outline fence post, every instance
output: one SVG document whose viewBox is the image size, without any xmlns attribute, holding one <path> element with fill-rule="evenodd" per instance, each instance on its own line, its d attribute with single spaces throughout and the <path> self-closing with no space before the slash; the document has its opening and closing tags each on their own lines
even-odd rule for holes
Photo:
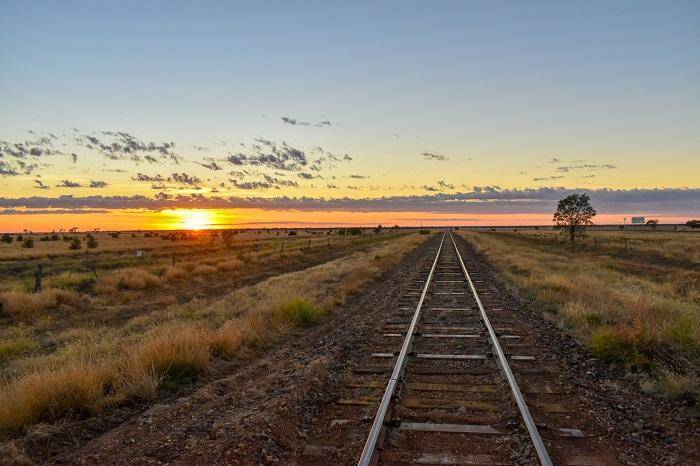
<svg viewBox="0 0 700 466">
<path fill-rule="evenodd" d="M 35 285 L 34 292 L 37 293 L 42 291 L 42 273 L 43 267 L 42 263 L 37 265 L 37 270 L 35 276 Z"/>
</svg>

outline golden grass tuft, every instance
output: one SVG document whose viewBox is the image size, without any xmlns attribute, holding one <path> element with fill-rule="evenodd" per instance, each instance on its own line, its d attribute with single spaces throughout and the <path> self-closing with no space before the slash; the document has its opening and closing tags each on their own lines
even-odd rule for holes
<svg viewBox="0 0 700 466">
<path fill-rule="evenodd" d="M 231 358 L 235 356 L 246 342 L 246 328 L 240 322 L 228 321 L 213 333 L 211 341 L 213 354 L 227 358 Z"/>
<path fill-rule="evenodd" d="M 207 330 L 198 326 L 187 324 L 174 324 L 156 330 L 141 342 L 133 346 L 127 350 L 127 361 L 141 372 L 147 374 L 153 373 L 163 377 L 168 377 L 176 379 L 191 379 L 195 378 L 209 367 L 211 356 L 211 333 Z"/>
<path fill-rule="evenodd" d="M 168 266 L 163 275 L 167 280 L 184 279 L 189 275 L 188 271 L 181 267 L 175 266 Z"/>
<path fill-rule="evenodd" d="M 38 293 L 30 293 L 19 291 L 10 291 L 0 295 L 0 299 L 4 304 L 5 309 L 15 321 L 24 322 L 32 321 L 46 311 L 51 309 L 64 308 L 68 309 L 80 306 L 80 297 L 75 293 L 67 290 L 59 289 L 46 289 Z"/>
<path fill-rule="evenodd" d="M 94 287 L 95 294 L 111 294 L 118 291 L 136 291 L 150 289 L 159 286 L 162 282 L 161 278 L 144 269 L 136 268 L 128 268 L 100 277 Z"/>
<path fill-rule="evenodd" d="M 229 258 L 231 259 L 226 259 L 214 264 L 219 271 L 229 271 L 239 269 L 243 267 L 245 263 L 241 260 L 236 258 Z"/>
<path fill-rule="evenodd" d="M 99 409 L 105 388 L 109 380 L 109 368 L 104 365 L 92 365 L 75 362 L 64 367 L 31 373 L 9 385 L 0 388 L 0 430 L 16 431 L 29 424 L 52 421 L 63 417 L 80 416 L 94 412 Z"/>
<path fill-rule="evenodd" d="M 218 272 L 217 268 L 211 265 L 203 264 L 197 264 L 191 272 L 195 275 L 210 275 Z"/>
</svg>

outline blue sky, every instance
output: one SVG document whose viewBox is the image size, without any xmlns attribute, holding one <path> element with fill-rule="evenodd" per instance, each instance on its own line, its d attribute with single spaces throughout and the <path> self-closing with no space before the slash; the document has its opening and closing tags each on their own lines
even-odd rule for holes
<svg viewBox="0 0 700 466">
<path fill-rule="evenodd" d="M 286 142 L 308 152 L 315 146 L 354 158 L 324 175 L 349 176 L 356 172 L 373 179 L 335 193 L 323 187 L 324 196 L 367 197 L 390 194 L 401 186 L 415 194 L 439 181 L 458 186 L 623 188 L 696 187 L 700 156 L 700 2 L 248 2 L 5 2 L 0 20 L 0 139 L 10 143 L 26 140 L 28 131 L 70 135 L 73 127 L 86 135 L 102 131 L 126 131 L 144 141 L 173 141 L 188 164 L 202 157 L 191 146 L 207 146 L 209 157 L 224 158 L 236 145 L 262 138 Z M 79 168 L 64 160 L 40 166 L 29 174 L 10 177 L 0 194 L 8 197 L 34 189 L 33 178 L 43 170 L 43 176 L 59 178 L 69 169 L 85 179 L 100 176 L 108 181 L 113 194 L 132 194 L 140 189 L 131 180 L 133 173 L 147 170 L 140 166 L 126 166 L 130 177 L 103 172 L 109 164 L 100 155 L 82 149 Z M 551 165 L 554 158 L 569 166 L 615 166 L 608 170 L 558 171 Z M 282 190 L 285 195 L 311 195 L 322 189 L 319 183 Z M 282 115 L 312 123 L 330 121 L 323 127 L 284 124 Z M 450 160 L 445 163 L 424 160 L 423 152 L 437 153 Z M 204 177 L 203 168 L 194 165 L 188 169 Z M 66 194 L 53 186 L 45 194 Z M 230 195 L 250 195 L 231 187 Z M 254 192 L 266 198 L 280 193 Z"/>
</svg>

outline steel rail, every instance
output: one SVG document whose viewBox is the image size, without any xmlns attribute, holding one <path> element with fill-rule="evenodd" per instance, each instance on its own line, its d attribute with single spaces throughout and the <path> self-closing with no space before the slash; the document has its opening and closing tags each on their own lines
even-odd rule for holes
<svg viewBox="0 0 700 466">
<path fill-rule="evenodd" d="M 421 309 L 436 267 L 443 245 L 446 234 L 443 233 L 438 250 L 421 294 L 412 319 L 404 340 L 390 379 L 387 384 L 378 409 L 358 463 L 359 466 L 369 466 L 375 464 L 376 456 L 376 448 L 383 428 L 387 413 L 397 385 L 403 374 L 408 354 L 410 351 Z"/>
<path fill-rule="evenodd" d="M 453 236 L 450 231 L 450 238 L 453 244 L 462 269 L 467 280 L 473 295 L 478 305 L 480 313 L 488 332 L 493 348 L 496 353 L 500 367 L 510 387 L 522 417 L 525 423 L 541 464 L 545 466 L 551 466 L 552 462 L 535 423 L 530 413 L 529 409 L 519 388 L 495 333 L 474 285 L 460 254 Z"/>
</svg>

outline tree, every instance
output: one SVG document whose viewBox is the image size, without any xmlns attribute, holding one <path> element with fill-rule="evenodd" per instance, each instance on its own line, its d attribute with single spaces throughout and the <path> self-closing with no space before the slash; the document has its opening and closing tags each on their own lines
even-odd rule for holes
<svg viewBox="0 0 700 466">
<path fill-rule="evenodd" d="M 98 244 L 95 237 L 92 235 L 88 233 L 86 236 L 87 243 L 86 244 L 88 249 L 92 249 L 97 248 Z"/>
<path fill-rule="evenodd" d="M 232 230 L 222 230 L 221 233 L 221 237 L 224 244 L 226 248 L 230 248 L 232 246 L 234 233 Z"/>
<path fill-rule="evenodd" d="M 686 225 L 691 228 L 700 228 L 700 220 L 690 220 L 686 222 Z"/>
<path fill-rule="evenodd" d="M 654 230 L 656 230 L 656 228 L 659 222 L 659 220 L 655 219 L 650 219 L 646 221 L 646 225 L 651 227 Z"/>
<path fill-rule="evenodd" d="M 594 208 L 591 204 L 588 194 L 572 194 L 558 202 L 557 210 L 554 214 L 553 221 L 563 230 L 568 232 L 572 243 L 574 243 L 576 235 L 581 233 L 586 226 L 594 224 L 591 219 L 597 214 Z"/>
</svg>

